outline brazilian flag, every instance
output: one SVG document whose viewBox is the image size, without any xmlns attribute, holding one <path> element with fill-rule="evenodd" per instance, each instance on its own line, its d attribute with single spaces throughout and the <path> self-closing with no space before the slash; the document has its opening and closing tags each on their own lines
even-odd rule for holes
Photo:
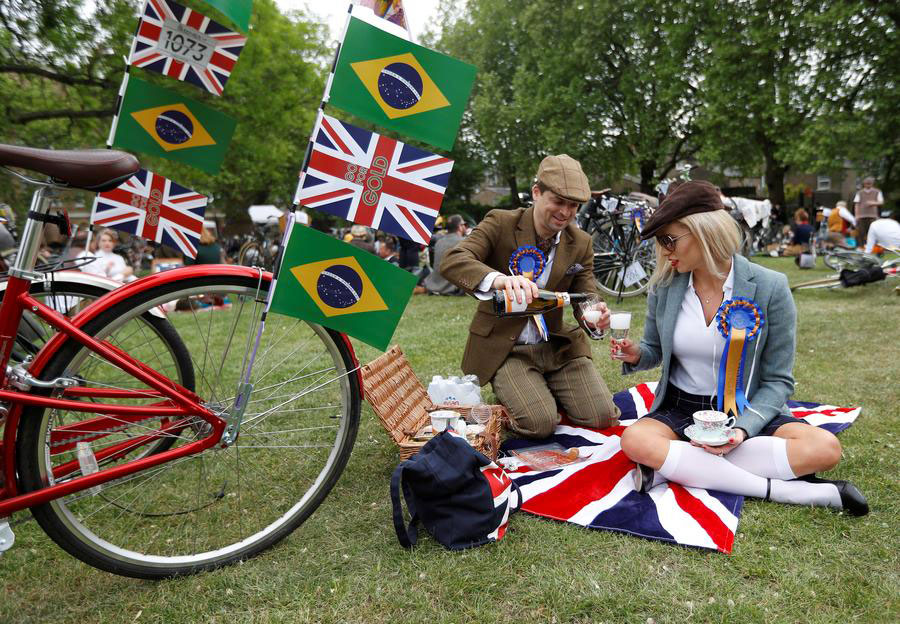
<svg viewBox="0 0 900 624">
<path fill-rule="evenodd" d="M 417 281 L 414 275 L 365 251 L 306 226 L 294 224 L 284 254 L 270 311 L 307 320 L 345 333 L 382 350 L 387 348 Z"/>
<path fill-rule="evenodd" d="M 206 3 L 216 8 L 235 23 L 243 32 L 247 32 L 251 14 L 252 4 L 252 0 L 205 0 Z"/>
<path fill-rule="evenodd" d="M 235 120 L 201 103 L 129 75 L 127 86 L 116 123 L 113 145 L 184 163 L 214 175 L 219 171 L 236 125 Z"/>
<path fill-rule="evenodd" d="M 452 149 L 477 71 L 474 66 L 420 46 L 388 33 L 357 18 L 351 18 L 341 49 L 330 92 L 328 103 L 376 124 L 447 150 Z"/>
</svg>

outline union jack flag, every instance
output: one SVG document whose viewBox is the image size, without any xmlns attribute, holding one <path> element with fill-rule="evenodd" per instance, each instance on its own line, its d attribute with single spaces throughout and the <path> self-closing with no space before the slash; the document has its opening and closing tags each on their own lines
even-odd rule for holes
<svg viewBox="0 0 900 624">
<path fill-rule="evenodd" d="M 201 14 L 170 0 L 146 0 L 142 15 L 133 44 L 129 64 L 187 82 L 204 89 L 215 95 L 221 95 L 232 70 L 246 42 L 246 37 L 231 30 Z"/>
<path fill-rule="evenodd" d="M 353 222 L 382 230 L 422 244 L 427 244 L 431 236 L 453 164 L 451 160 L 340 121 L 322 113 L 313 134 L 315 138 L 307 169 L 301 176 L 294 202 L 325 211 Z"/>
<path fill-rule="evenodd" d="M 95 200 L 91 217 L 91 224 L 115 229 L 169 246 L 194 259 L 197 254 L 197 246 L 203 227 L 204 214 L 208 201 L 207 197 L 179 185 L 160 175 L 142 169 L 116 189 L 98 194 Z"/>
<path fill-rule="evenodd" d="M 509 474 L 520 488 L 523 500 L 522 511 L 591 528 L 627 533 L 641 537 L 731 553 L 743 501 L 742 496 L 663 482 L 644 494 L 634 491 L 633 480 L 636 465 L 623 454 L 620 445 L 620 436 L 626 427 L 648 412 L 653 401 L 656 383 L 637 385 L 616 394 L 613 399 L 622 411 L 621 426 L 598 430 L 575 426 L 563 421 L 548 441 L 557 442 L 566 448 L 579 448 L 579 455 L 588 459 L 550 470 L 532 471 L 525 467 Z M 835 432 L 848 428 L 859 414 L 860 409 L 791 401 L 789 405 L 793 416 Z M 533 445 L 530 441 L 510 440 L 503 445 L 506 450 Z"/>
</svg>

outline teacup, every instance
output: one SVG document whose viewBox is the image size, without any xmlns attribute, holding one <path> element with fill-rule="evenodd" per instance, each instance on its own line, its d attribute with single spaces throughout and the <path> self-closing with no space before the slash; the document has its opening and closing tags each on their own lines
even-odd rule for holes
<svg viewBox="0 0 900 624">
<path fill-rule="evenodd" d="M 452 410 L 438 410 L 430 413 L 432 427 L 432 431 L 436 434 L 444 431 L 449 428 L 451 428 L 458 432 L 460 431 L 460 420 L 464 426 L 465 422 L 460 413 Z"/>
<path fill-rule="evenodd" d="M 711 439 L 720 438 L 735 424 L 735 418 L 723 412 L 712 410 L 701 410 L 693 413 L 693 420 L 698 432 L 702 437 Z"/>
</svg>

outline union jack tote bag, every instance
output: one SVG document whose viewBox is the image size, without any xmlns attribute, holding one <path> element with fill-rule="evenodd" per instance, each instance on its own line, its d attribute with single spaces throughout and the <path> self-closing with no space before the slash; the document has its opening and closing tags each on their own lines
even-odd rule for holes
<svg viewBox="0 0 900 624">
<path fill-rule="evenodd" d="M 393 508 L 393 521 L 398 540 L 403 547 L 410 549 L 417 544 L 419 522 L 434 539 L 450 550 L 461 550 L 501 540 L 506 531 L 510 514 L 518 509 L 521 504 L 518 487 L 497 464 L 470 446 L 461 436 L 451 431 L 445 431 L 434 437 L 414 456 L 398 465 L 391 478 L 391 496 Z M 401 499 L 401 489 L 410 515 L 409 524 L 405 523 Z"/>
</svg>

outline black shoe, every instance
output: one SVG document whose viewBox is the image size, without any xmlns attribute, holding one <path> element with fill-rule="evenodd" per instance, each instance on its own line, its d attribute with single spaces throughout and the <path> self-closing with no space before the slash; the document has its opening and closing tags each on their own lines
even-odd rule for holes
<svg viewBox="0 0 900 624">
<path fill-rule="evenodd" d="M 644 465 L 638 463 L 634 472 L 634 490 L 641 493 L 646 493 L 651 489 L 654 478 L 654 470 Z"/>
<path fill-rule="evenodd" d="M 842 480 L 831 480 L 819 478 L 814 475 L 806 475 L 797 479 L 813 483 L 830 483 L 836 487 L 840 496 L 843 510 L 852 516 L 866 516 L 869 512 L 869 506 L 866 498 L 858 489 L 855 485 L 848 481 Z"/>
</svg>

